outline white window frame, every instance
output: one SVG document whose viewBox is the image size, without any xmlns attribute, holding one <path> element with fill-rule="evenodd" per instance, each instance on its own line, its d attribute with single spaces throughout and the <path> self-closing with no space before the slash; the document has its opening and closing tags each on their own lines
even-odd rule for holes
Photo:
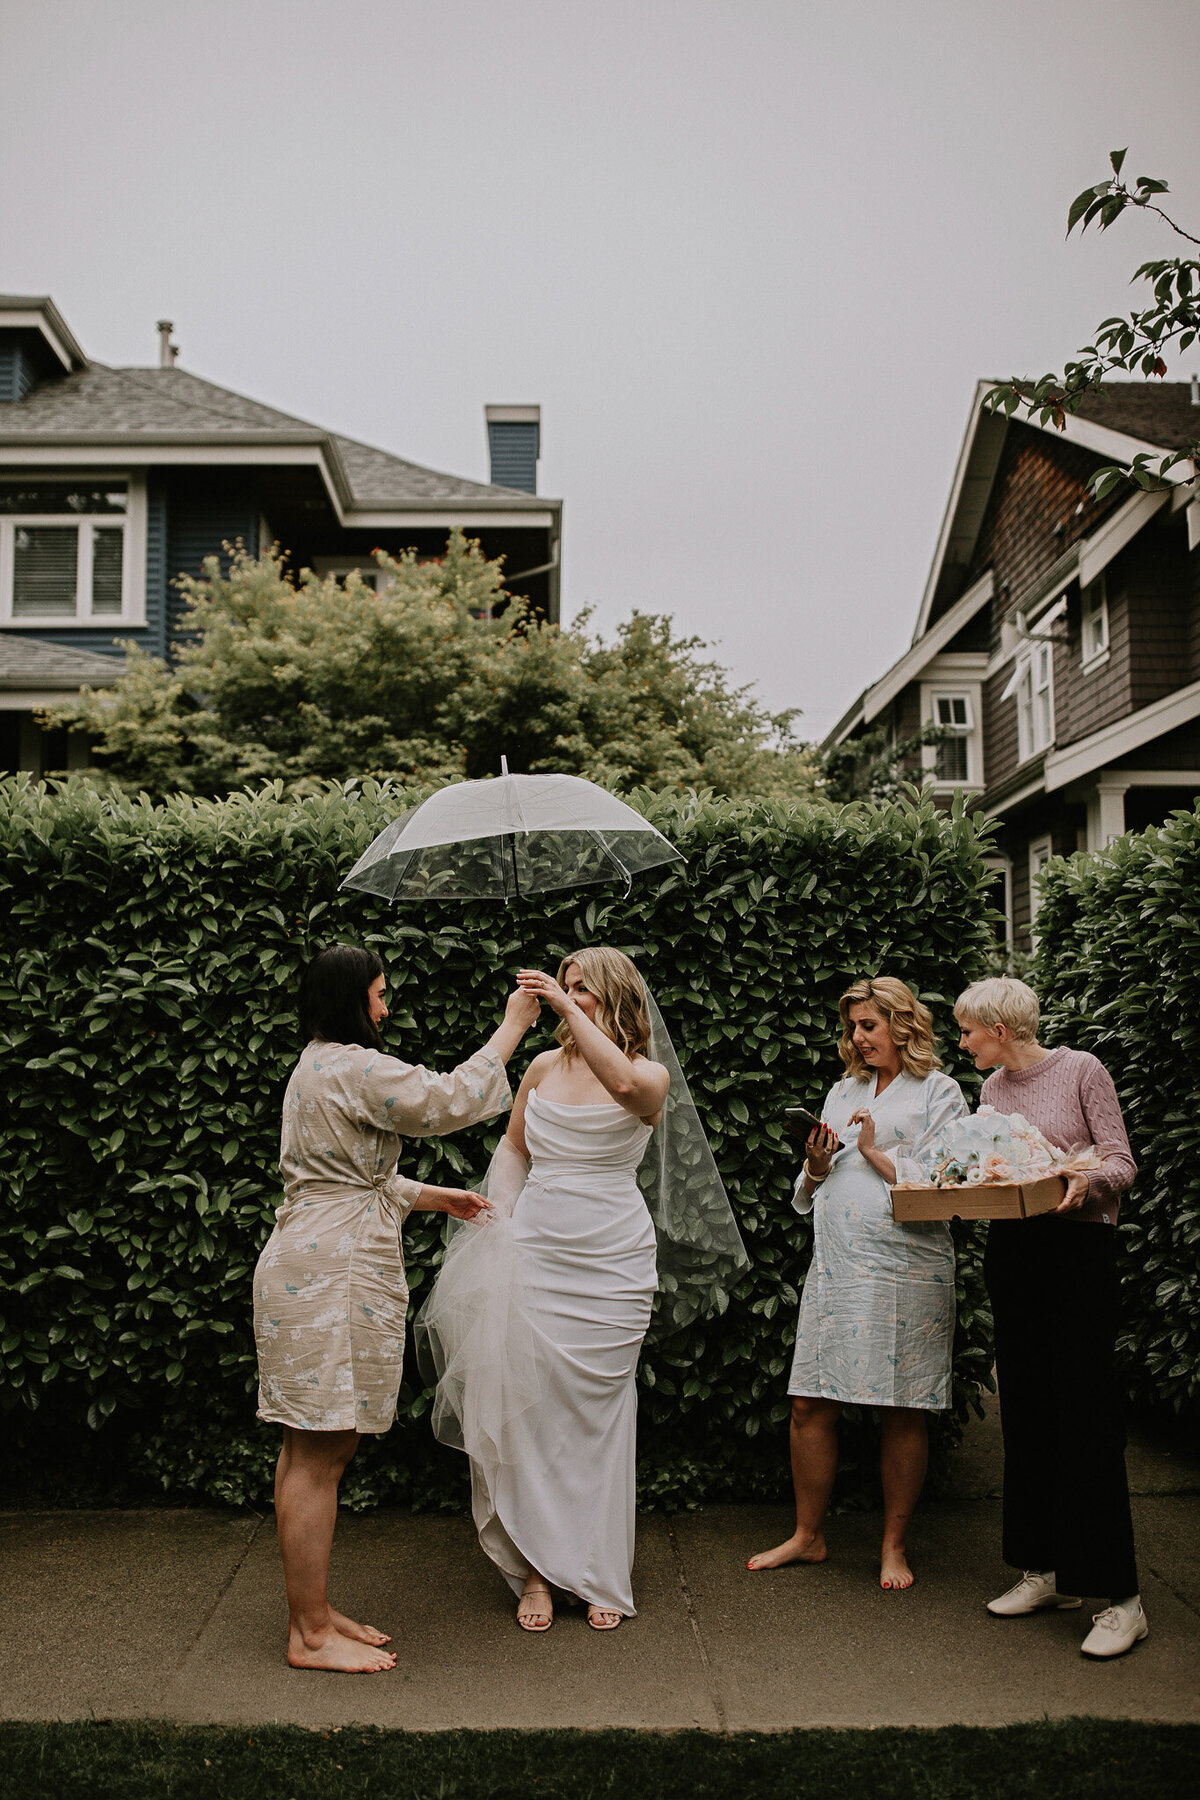
<svg viewBox="0 0 1200 1800">
<path fill-rule="evenodd" d="M 83 482 L 97 487 L 120 480 L 126 487 L 125 513 L 86 515 L 65 512 L 0 516 L 0 629 L 61 629 L 116 630 L 145 624 L 146 489 L 142 478 L 106 471 L 100 477 L 93 473 L 63 480 L 64 491 Z M 80 540 L 77 564 L 76 613 L 13 614 L 15 530 L 27 526 L 78 527 Z M 120 612 L 97 614 L 91 611 L 94 534 L 97 527 L 122 531 L 122 588 Z"/>
<path fill-rule="evenodd" d="M 1052 746 L 1055 738 L 1055 713 L 1053 667 L 1053 642 L 1034 643 L 1018 660 L 1013 677 L 1005 691 L 1005 696 L 1016 695 L 1018 738 L 1018 762 L 1023 763 Z"/>
<path fill-rule="evenodd" d="M 1054 855 L 1052 839 L 1048 833 L 1030 841 L 1028 851 L 1029 889 L 1029 912 L 1031 932 L 1040 906 L 1040 893 L 1037 883 L 1039 877 Z"/>
<path fill-rule="evenodd" d="M 946 781 L 936 775 L 938 744 L 922 745 L 922 769 L 936 787 L 948 789 L 979 788 L 983 786 L 982 763 L 980 686 L 978 682 L 923 683 L 921 687 L 921 718 L 926 725 L 937 725 L 937 702 L 940 698 L 965 701 L 967 724 L 956 729 L 966 743 L 967 757 L 967 772 L 963 780 Z"/>
<path fill-rule="evenodd" d="M 1101 572 L 1093 581 L 1081 588 L 1081 668 L 1083 673 L 1089 673 L 1104 665 L 1109 659 L 1110 649 L 1109 616 L 1105 573 Z M 1098 642 L 1089 651 L 1088 638 L 1090 625 L 1099 626 L 1096 635 Z"/>
</svg>

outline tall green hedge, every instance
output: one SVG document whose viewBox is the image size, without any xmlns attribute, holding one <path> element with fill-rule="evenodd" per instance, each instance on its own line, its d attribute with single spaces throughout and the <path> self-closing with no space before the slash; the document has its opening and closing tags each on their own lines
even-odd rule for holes
<svg viewBox="0 0 1200 1800">
<path fill-rule="evenodd" d="M 1182 1412 L 1200 1399 L 1200 1107 L 1197 1100 L 1200 1043 L 1200 815 L 1176 813 L 1164 827 L 1121 838 L 1101 856 L 1080 855 L 1052 865 L 1044 879 L 1038 920 L 1039 948 L 1031 978 L 1047 1012 L 1045 1040 L 1092 1051 L 1106 1064 L 1116 1082 L 1139 1172 L 1132 1191 L 1121 1202 L 1119 1239 L 1124 1323 L 1117 1349 L 1129 1393 L 1137 1401 Z"/>
<path fill-rule="evenodd" d="M 157 1482 L 170 1494 L 241 1501 L 265 1495 L 278 1432 L 254 1421 L 250 1274 L 280 1198 L 277 1163 L 280 1096 L 297 1052 L 295 998 L 299 969 L 321 943 L 342 938 L 377 946 L 387 963 L 392 1005 L 388 1042 L 401 1055 L 449 1066 L 487 1035 L 520 964 L 550 965 L 581 942 L 615 941 L 638 958 L 668 1018 L 754 1261 L 726 1313 L 646 1353 L 641 1370 L 643 1499 L 676 1502 L 781 1491 L 786 1375 L 811 1228 L 789 1210 L 797 1153 L 780 1131 L 785 1102 L 818 1099 L 838 1075 L 836 998 L 849 979 L 880 970 L 902 975 L 926 996 L 948 1035 L 953 993 L 981 970 L 989 940 L 978 822 L 921 805 L 841 809 L 640 797 L 645 811 L 685 852 L 688 873 L 640 878 L 629 898 L 596 888 L 518 904 L 392 908 L 337 884 L 400 798 L 373 786 L 294 801 L 272 787 L 217 803 L 113 801 L 78 783 L 49 791 L 0 782 L 0 914 L 3 918 L 1 1063 L 8 1110 L 0 1127 L 0 1299 L 4 1405 L 21 1446 Z M 351 1505 L 392 1497 L 420 1504 L 454 1504 L 464 1492 L 464 1462 L 431 1444 L 428 1393 L 410 1367 L 395 1429 L 353 1465 L 344 1490 Z M 959 1414 L 987 1376 L 989 1329 L 975 1238 L 965 1235 L 960 1262 L 956 1392 Z M 405 1147 L 402 1167 L 423 1177 L 479 1176 L 501 1126 Z M 404 1233 L 414 1306 L 421 1304 L 438 1256 L 441 1220 L 417 1214 Z M 864 1425 L 846 1437 L 850 1473 L 874 1461 Z"/>
</svg>

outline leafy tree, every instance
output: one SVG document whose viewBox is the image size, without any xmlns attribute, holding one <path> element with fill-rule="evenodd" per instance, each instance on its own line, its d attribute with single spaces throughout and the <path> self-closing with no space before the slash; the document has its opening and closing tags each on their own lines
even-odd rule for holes
<svg viewBox="0 0 1200 1800">
<path fill-rule="evenodd" d="M 1097 329 L 1095 342 L 1081 350 L 1060 374 L 1046 374 L 1038 380 L 1015 378 L 994 387 L 985 398 L 985 407 L 1010 415 L 1020 408 L 1039 422 L 1065 429 L 1065 422 L 1114 370 L 1138 371 L 1145 376 L 1162 378 L 1167 372 L 1163 350 L 1186 351 L 1200 335 L 1200 259 L 1170 258 L 1144 262 L 1131 279 L 1147 282 L 1153 294 L 1149 305 L 1126 316 L 1105 319 Z M 1156 213 L 1179 237 L 1196 246 L 1200 240 L 1182 229 L 1156 202 L 1169 191 L 1166 181 L 1140 176 L 1132 189 L 1121 175 L 1127 151 L 1110 152 L 1111 178 L 1084 190 L 1070 205 L 1066 235 L 1095 223 L 1104 232 L 1131 207 Z M 1097 470 L 1088 485 L 1098 500 L 1127 480 L 1146 490 L 1166 485 L 1170 471 L 1191 462 L 1190 483 L 1195 483 L 1200 469 L 1200 429 L 1185 447 L 1161 456 L 1140 452 L 1127 470 L 1114 464 Z"/>
<path fill-rule="evenodd" d="M 955 736 L 951 727 L 928 725 L 903 738 L 893 739 L 886 726 L 879 726 L 828 748 L 821 758 L 819 791 L 822 798 L 834 804 L 867 801 L 876 804 L 887 804 L 918 788 L 928 779 L 920 765 L 920 750 L 926 745 L 936 745 Z"/>
<path fill-rule="evenodd" d="M 691 638 L 676 637 L 669 618 L 635 612 L 607 644 L 592 632 L 586 615 L 566 629 L 550 625 L 502 588 L 501 564 L 484 558 L 477 543 L 456 532 L 438 561 L 375 554 L 390 579 L 382 594 L 356 574 L 342 582 L 304 570 L 297 581 L 278 553 L 256 558 L 238 548 L 226 572 L 216 557 L 207 559 L 202 578 L 182 578 L 187 636 L 170 667 L 129 645 L 127 671 L 112 689 L 84 692 L 45 719 L 91 737 L 96 765 L 126 790 L 221 795 L 254 780 L 281 779 L 295 792 L 327 779 L 391 775 L 413 785 L 495 773 L 503 752 L 514 769 L 575 771 L 615 787 L 707 788 L 726 796 L 803 797 L 815 788 L 816 759 L 794 739 L 794 712 L 770 714 Z"/>
</svg>

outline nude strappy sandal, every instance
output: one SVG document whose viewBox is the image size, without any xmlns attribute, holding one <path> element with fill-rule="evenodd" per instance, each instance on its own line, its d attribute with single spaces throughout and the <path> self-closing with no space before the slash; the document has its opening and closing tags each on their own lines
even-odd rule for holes
<svg viewBox="0 0 1200 1800">
<path fill-rule="evenodd" d="M 539 1633 L 550 1629 L 554 1618 L 551 1590 L 545 1586 L 526 1589 L 518 1599 L 517 1622 L 523 1630 L 533 1633 Z M 527 1614 L 522 1616 L 521 1608 L 527 1601 L 531 1601 L 544 1594 L 548 1603 L 545 1608 L 531 1606 Z M 535 1623 L 531 1620 L 545 1616 L 545 1623 Z"/>
<path fill-rule="evenodd" d="M 617 1613 L 615 1609 L 608 1609 L 589 1605 L 587 1612 L 587 1623 L 593 1629 L 599 1631 L 610 1631 L 616 1629 L 623 1621 L 623 1615 Z M 601 1622 L 606 1615 L 612 1615 L 605 1622 Z"/>
</svg>

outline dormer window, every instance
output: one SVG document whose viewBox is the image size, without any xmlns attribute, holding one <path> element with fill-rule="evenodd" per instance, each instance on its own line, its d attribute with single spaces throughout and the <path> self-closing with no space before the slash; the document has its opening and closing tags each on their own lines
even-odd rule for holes
<svg viewBox="0 0 1200 1800">
<path fill-rule="evenodd" d="M 17 625 L 134 623 L 135 613 L 129 539 L 131 511 L 130 483 L 122 481 L 25 480 L 0 482 L 0 622 Z"/>
</svg>

